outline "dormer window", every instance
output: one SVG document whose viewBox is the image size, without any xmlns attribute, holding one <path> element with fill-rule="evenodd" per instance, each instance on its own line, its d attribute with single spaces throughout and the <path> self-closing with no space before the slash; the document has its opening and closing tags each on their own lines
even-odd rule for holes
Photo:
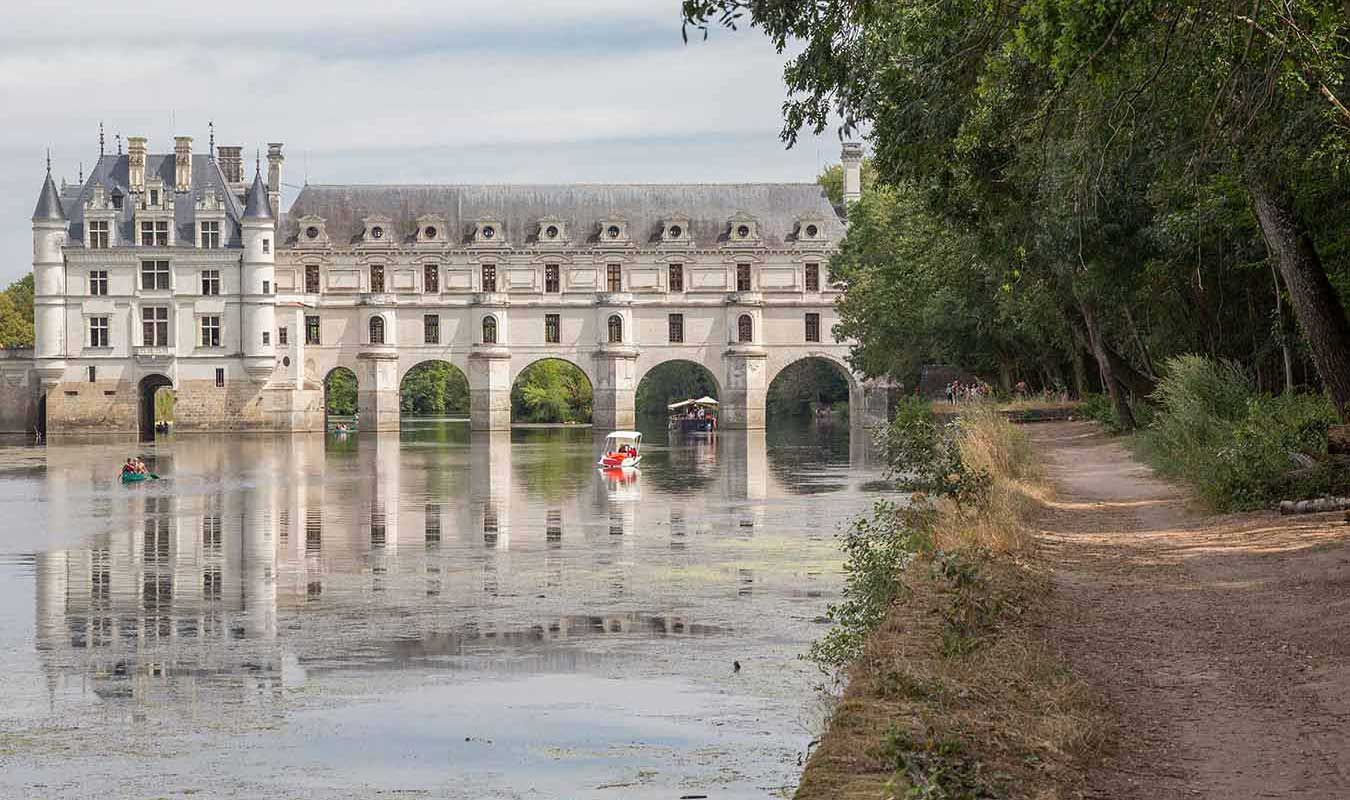
<svg viewBox="0 0 1350 800">
<path fill-rule="evenodd" d="M 823 243 L 826 239 L 823 220 L 814 214 L 798 218 L 796 225 L 795 240 L 801 243 Z"/>
<path fill-rule="evenodd" d="M 661 238 L 664 243 L 685 246 L 691 245 L 690 236 L 689 218 L 683 214 L 675 214 L 664 220 L 664 226 Z"/>
<path fill-rule="evenodd" d="M 371 230 L 371 234 L 372 238 L 377 240 L 382 239 L 384 235 L 384 231 L 383 227 L 379 226 L 374 226 Z"/>
<path fill-rule="evenodd" d="M 220 247 L 220 221 L 206 221 L 200 223 L 201 235 L 201 247 L 205 249 L 215 249 Z"/>
<path fill-rule="evenodd" d="M 157 246 L 164 247 L 168 246 L 168 221 L 142 221 L 141 226 L 141 245 L 146 246 Z"/>
<path fill-rule="evenodd" d="M 392 220 L 388 217 L 381 215 L 373 215 L 361 219 L 364 226 L 364 239 L 367 243 L 376 244 L 385 244 L 390 237 Z M 326 237 L 322 218 L 312 216 L 301 220 L 300 224 L 318 228 L 320 233 L 318 241 L 323 241 Z"/>
<path fill-rule="evenodd" d="M 430 239 L 435 239 L 438 232 L 436 226 L 425 226 L 423 233 L 425 238 Z"/>
<path fill-rule="evenodd" d="M 310 226 L 306 228 L 306 237 L 312 240 L 317 239 L 319 235 L 319 231 L 318 227 L 314 226 Z"/>
<path fill-rule="evenodd" d="M 103 221 L 91 221 L 88 223 L 89 229 L 89 247 L 92 249 L 107 249 L 109 246 L 109 222 L 105 220 Z"/>
<path fill-rule="evenodd" d="M 549 225 L 545 231 L 545 238 L 552 240 L 557 239 L 560 233 L 559 228 L 555 225 Z"/>
<path fill-rule="evenodd" d="M 119 190 L 115 188 L 111 195 L 112 206 L 114 210 L 121 210 L 123 206 L 123 202 L 124 194 Z"/>
<path fill-rule="evenodd" d="M 618 239 L 621 234 L 621 229 L 616 225 L 610 225 L 607 229 L 607 236 L 611 239 Z"/>
<path fill-rule="evenodd" d="M 755 245 L 760 242 L 760 229 L 758 221 L 754 216 L 744 212 L 737 212 L 728 221 L 725 235 L 727 243 L 734 246 Z"/>
<path fill-rule="evenodd" d="M 751 231 L 750 227 L 747 225 L 741 225 L 736 228 L 737 237 L 741 239 L 745 239 L 749 238 Z"/>
<path fill-rule="evenodd" d="M 677 240 L 681 238 L 683 234 L 683 228 L 679 225 L 672 225 L 668 231 L 668 238 Z"/>
<path fill-rule="evenodd" d="M 442 217 L 431 214 L 424 214 L 417 217 L 415 230 L 416 234 L 415 238 L 418 244 L 432 244 L 440 242 L 445 230 L 445 221 Z"/>
<path fill-rule="evenodd" d="M 149 189 L 149 204 L 152 206 L 158 206 L 160 201 L 159 200 L 159 190 L 155 189 Z"/>
<path fill-rule="evenodd" d="M 814 224 L 808 224 L 805 229 L 806 236 L 809 238 L 816 238 L 819 234 L 818 226 Z"/>
</svg>

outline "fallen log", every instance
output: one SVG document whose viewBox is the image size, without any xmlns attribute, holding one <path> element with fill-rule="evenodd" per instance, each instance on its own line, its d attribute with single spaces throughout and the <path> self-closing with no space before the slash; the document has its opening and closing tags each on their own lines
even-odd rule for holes
<svg viewBox="0 0 1350 800">
<path fill-rule="evenodd" d="M 1350 510 L 1350 497 L 1326 497 L 1299 501 L 1284 500 L 1279 505 L 1279 510 L 1282 515 L 1332 512 L 1343 510 Z"/>
</svg>

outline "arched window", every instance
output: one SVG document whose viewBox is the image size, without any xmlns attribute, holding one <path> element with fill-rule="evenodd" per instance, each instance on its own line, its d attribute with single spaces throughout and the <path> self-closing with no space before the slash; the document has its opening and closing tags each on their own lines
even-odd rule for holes
<svg viewBox="0 0 1350 800">
<path fill-rule="evenodd" d="M 378 316 L 373 316 L 369 322 L 369 339 L 371 344 L 385 344 L 385 323 L 382 317 Z"/>
<path fill-rule="evenodd" d="M 750 315 L 741 315 L 738 320 L 738 342 L 748 343 L 753 340 L 753 323 Z"/>
<path fill-rule="evenodd" d="M 497 322 L 493 316 L 488 316 L 483 319 L 482 324 L 483 344 L 495 344 L 497 341 Z"/>
<path fill-rule="evenodd" d="M 611 315 L 608 320 L 608 341 L 612 343 L 621 343 L 623 340 L 623 325 L 622 318 L 618 315 Z"/>
</svg>

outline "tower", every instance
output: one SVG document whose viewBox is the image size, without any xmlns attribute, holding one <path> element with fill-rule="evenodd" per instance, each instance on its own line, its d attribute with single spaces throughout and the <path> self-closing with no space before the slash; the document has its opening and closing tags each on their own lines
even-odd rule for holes
<svg viewBox="0 0 1350 800">
<path fill-rule="evenodd" d="M 255 169 L 255 178 L 247 195 L 245 209 L 241 224 L 243 252 L 240 290 L 243 313 L 242 346 L 246 372 L 257 381 L 265 382 L 275 368 L 275 351 L 272 339 L 275 327 L 274 267 L 275 249 L 275 222 L 266 186 L 259 170 Z"/>
<path fill-rule="evenodd" d="M 45 178 L 32 219 L 35 322 L 35 360 L 45 391 L 59 382 L 65 370 L 64 312 L 66 290 L 63 251 L 67 235 L 67 219 L 61 204 L 59 191 L 52 178 L 49 161 Z"/>
</svg>

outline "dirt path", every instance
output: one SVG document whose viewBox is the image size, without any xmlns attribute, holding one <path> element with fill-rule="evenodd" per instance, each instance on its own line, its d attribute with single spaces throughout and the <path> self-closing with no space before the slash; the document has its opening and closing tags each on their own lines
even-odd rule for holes
<svg viewBox="0 0 1350 800">
<path fill-rule="evenodd" d="M 1282 518 L 1272 513 L 1207 516 L 1191 508 L 1185 493 L 1157 479 L 1121 445 L 1086 423 L 1051 423 L 1027 429 L 1046 457 L 1058 497 L 1041 519 L 1063 610 L 1048 633 L 1062 646 L 1074 670 L 1105 692 L 1120 714 L 1120 747 L 1089 778 L 1091 798 L 1350 798 L 1350 527 L 1341 513 Z"/>
</svg>

